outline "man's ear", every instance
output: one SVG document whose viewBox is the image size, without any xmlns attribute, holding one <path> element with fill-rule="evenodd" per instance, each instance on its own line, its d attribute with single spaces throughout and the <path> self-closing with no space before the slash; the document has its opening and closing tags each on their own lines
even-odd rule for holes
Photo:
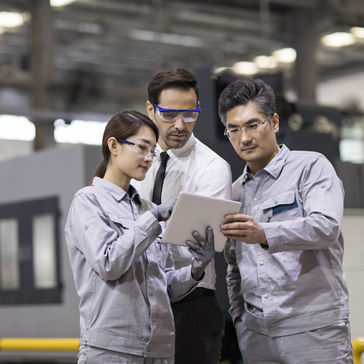
<svg viewBox="0 0 364 364">
<path fill-rule="evenodd" d="M 110 137 L 107 142 L 110 153 L 111 154 L 115 156 L 117 155 L 118 149 L 120 145 L 119 144 L 115 137 Z"/>
<path fill-rule="evenodd" d="M 274 113 L 272 117 L 272 122 L 273 130 L 276 134 L 279 130 L 279 115 L 276 113 Z"/>
<path fill-rule="evenodd" d="M 154 121 L 154 107 L 152 103 L 148 100 L 146 102 L 146 108 L 149 118 Z"/>
</svg>

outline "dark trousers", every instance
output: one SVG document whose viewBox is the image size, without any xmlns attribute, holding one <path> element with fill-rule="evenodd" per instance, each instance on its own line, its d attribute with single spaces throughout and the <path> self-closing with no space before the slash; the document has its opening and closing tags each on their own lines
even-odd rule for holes
<svg viewBox="0 0 364 364">
<path fill-rule="evenodd" d="M 221 344 L 224 331 L 224 321 L 222 313 L 217 303 L 214 291 L 207 289 L 198 287 L 182 300 L 171 305 L 173 311 L 176 329 L 176 345 L 175 364 L 216 364 L 220 361 Z"/>
</svg>

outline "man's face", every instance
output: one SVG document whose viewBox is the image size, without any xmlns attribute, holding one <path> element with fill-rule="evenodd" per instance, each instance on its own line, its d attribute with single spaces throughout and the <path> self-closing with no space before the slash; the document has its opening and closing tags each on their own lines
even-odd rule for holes
<svg viewBox="0 0 364 364">
<path fill-rule="evenodd" d="M 151 103 L 148 100 L 146 104 L 148 115 L 156 124 L 159 130 L 159 138 L 158 142 L 163 150 L 178 148 L 182 148 L 186 143 L 192 134 L 196 122 L 190 122 L 186 123 L 180 115 L 175 122 L 169 123 L 162 120 L 159 116 L 157 111 Z M 159 98 L 159 107 L 167 109 L 193 109 L 197 107 L 198 101 L 195 90 L 192 88 L 187 91 L 171 88 L 169 88 L 162 91 Z"/>
<path fill-rule="evenodd" d="M 273 158 L 277 154 L 279 150 L 275 135 L 279 129 L 279 118 L 276 113 L 270 117 L 258 111 L 255 103 L 251 101 L 244 105 L 239 105 L 228 111 L 226 115 L 226 126 L 227 130 L 238 130 L 238 133 L 231 133 L 230 137 L 230 141 L 237 154 L 246 161 L 250 169 L 254 174 L 260 169 L 265 167 Z"/>
</svg>

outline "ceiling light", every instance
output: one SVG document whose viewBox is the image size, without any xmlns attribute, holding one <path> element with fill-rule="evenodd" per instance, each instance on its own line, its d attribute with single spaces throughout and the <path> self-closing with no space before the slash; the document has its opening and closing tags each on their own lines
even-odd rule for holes
<svg viewBox="0 0 364 364">
<path fill-rule="evenodd" d="M 16 27 L 21 26 L 24 22 L 24 18 L 22 14 L 14 12 L 0 12 L 0 27 L 7 27 L 11 28 L 12 27 Z"/>
<path fill-rule="evenodd" d="M 273 52 L 272 55 L 276 60 L 277 62 L 282 63 L 294 63 L 296 59 L 297 54 L 295 49 L 291 48 L 283 48 Z"/>
<path fill-rule="evenodd" d="M 364 38 L 364 27 L 352 27 L 350 30 L 350 31 L 355 37 L 360 38 Z"/>
<path fill-rule="evenodd" d="M 102 137 L 106 124 L 106 122 L 76 120 L 73 120 L 70 124 L 66 124 L 64 120 L 60 119 L 57 119 L 54 124 L 55 128 L 54 135 L 56 142 L 61 143 L 80 143 L 85 144 L 100 145 L 102 141 Z"/>
<path fill-rule="evenodd" d="M 353 35 L 347 32 L 336 32 L 322 37 L 321 40 L 322 44 L 328 47 L 331 47 L 338 48 L 351 45 L 355 43 L 355 39 Z"/>
<path fill-rule="evenodd" d="M 277 60 L 274 57 L 270 56 L 261 55 L 254 58 L 254 62 L 259 68 L 264 69 L 272 69 L 276 68 L 277 64 Z"/>
<path fill-rule="evenodd" d="M 1 126 L 0 131 L 0 139 L 4 139 L 21 140 L 29 141 L 34 140 L 35 136 L 35 127 L 33 123 L 29 121 L 26 117 L 22 116 L 6 115 L 2 114 L 4 115 L 0 115 L 0 122 Z"/>
<path fill-rule="evenodd" d="M 60 7 L 68 5 L 76 0 L 51 0 L 50 3 L 52 7 Z"/>
<path fill-rule="evenodd" d="M 257 65 L 252 62 L 242 61 L 234 64 L 233 67 L 234 72 L 245 75 L 253 75 L 257 73 L 258 72 L 258 68 Z"/>
</svg>

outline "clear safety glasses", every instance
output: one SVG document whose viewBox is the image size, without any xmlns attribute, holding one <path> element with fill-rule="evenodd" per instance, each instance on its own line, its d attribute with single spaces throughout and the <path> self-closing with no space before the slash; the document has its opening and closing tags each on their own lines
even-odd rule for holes
<svg viewBox="0 0 364 364">
<path fill-rule="evenodd" d="M 133 142 L 128 140 L 116 138 L 119 143 L 122 143 L 130 145 L 135 147 L 136 149 L 144 158 L 150 155 L 154 160 L 158 155 L 158 152 L 148 144 L 143 142 Z"/>
<path fill-rule="evenodd" d="M 263 124 L 273 116 L 270 115 L 262 121 L 255 121 L 249 122 L 247 123 L 242 126 L 237 126 L 233 125 L 231 126 L 227 126 L 224 132 L 224 136 L 225 135 L 230 139 L 232 139 L 236 137 L 241 136 L 242 132 L 243 132 L 249 135 L 253 134 L 258 131 Z"/>
<path fill-rule="evenodd" d="M 196 121 L 201 110 L 199 104 L 197 108 L 193 109 L 172 109 L 159 107 L 158 105 L 154 104 L 154 106 L 156 109 L 160 119 L 165 122 L 168 123 L 174 123 L 179 117 L 183 117 L 182 118 L 185 123 L 191 123 Z"/>
</svg>

